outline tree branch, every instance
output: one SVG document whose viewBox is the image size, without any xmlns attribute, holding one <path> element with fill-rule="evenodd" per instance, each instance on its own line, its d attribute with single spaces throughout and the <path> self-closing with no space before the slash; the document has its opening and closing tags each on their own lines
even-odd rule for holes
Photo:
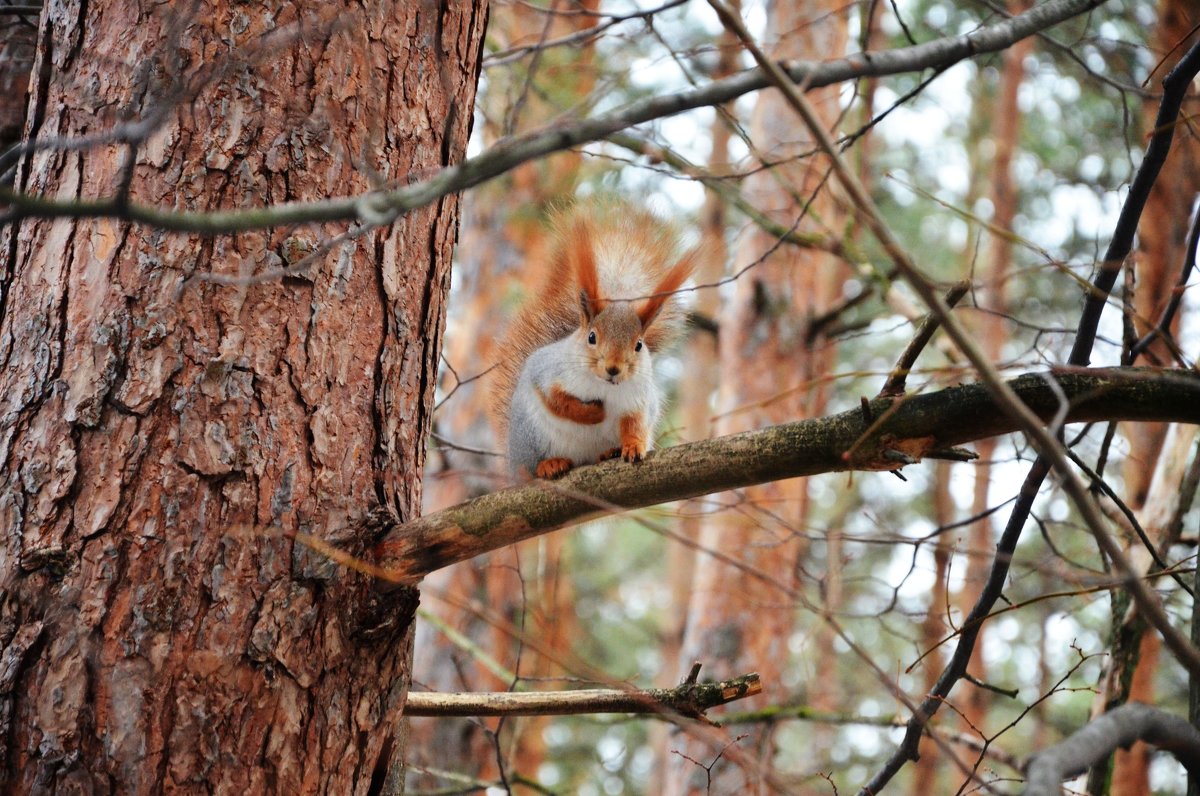
<svg viewBox="0 0 1200 796">
<path fill-rule="evenodd" d="M 764 69 L 753 69 L 696 88 L 637 101 L 608 114 L 556 125 L 501 141 L 480 155 L 435 172 L 429 177 L 392 189 L 316 202 L 285 203 L 264 208 L 202 212 L 175 211 L 116 199 L 67 201 L 0 190 L 0 204 L 10 207 L 0 220 L 30 217 L 118 218 L 173 231 L 219 234 L 312 222 L 356 221 L 374 226 L 391 223 L 402 214 L 497 177 L 523 163 L 557 152 L 601 139 L 635 125 L 702 107 L 722 104 L 772 85 Z M 793 61 L 781 64 L 791 79 L 811 89 L 852 80 L 945 68 L 968 58 L 1005 49 L 1020 40 L 1101 5 L 1104 0 L 1050 0 L 1018 16 L 959 35 L 904 48 L 873 53 L 859 53 L 826 62 Z"/>
<path fill-rule="evenodd" d="M 393 584 L 411 584 L 430 572 L 500 547 L 605 514 L 614 505 L 627 510 L 793 477 L 848 470 L 899 470 L 895 451 L 917 461 L 930 452 L 1021 429 L 982 383 L 901 398 L 879 398 L 870 402 L 870 423 L 859 407 L 839 414 L 654 451 L 640 464 L 613 462 L 578 468 L 557 482 L 538 481 L 488 494 L 390 529 L 376 551 L 378 561 Z M 1102 420 L 1167 421 L 1200 424 L 1200 373 L 1146 368 L 1072 369 L 1051 371 L 1059 389 L 1052 388 L 1045 373 L 1026 374 L 1006 383 L 1023 403 L 1044 420 L 1061 411 L 1060 394 L 1067 398 L 1065 423 Z"/>
<path fill-rule="evenodd" d="M 920 354 L 932 338 L 941 324 L 940 318 L 933 314 L 929 314 L 921 321 L 914 336 L 904 350 L 879 393 L 881 397 L 899 396 L 905 393 L 906 379 Z M 962 281 L 952 286 L 943 299 L 948 307 L 952 309 L 970 289 L 970 282 Z"/>
<path fill-rule="evenodd" d="M 1184 719 L 1144 704 L 1127 703 L 1100 716 L 1062 742 L 1033 756 L 1027 764 L 1024 796 L 1059 796 L 1062 781 L 1085 772 L 1091 765 L 1119 748 L 1128 748 L 1134 741 L 1141 740 L 1171 752 L 1191 774 L 1200 773 L 1200 732 Z"/>
<path fill-rule="evenodd" d="M 705 683 L 687 682 L 671 689 L 589 689 L 542 692 L 497 692 L 447 693 L 410 691 L 405 708 L 406 716 L 497 716 L 560 715 L 612 713 L 649 714 L 671 713 L 698 719 L 710 708 L 762 693 L 762 685 L 757 673 L 750 673 L 729 680 Z"/>
<path fill-rule="evenodd" d="M 1000 595 L 1007 576 L 1011 558 L 1041 485 L 1053 467 L 1064 476 L 1064 485 L 1102 549 L 1122 573 L 1145 617 L 1161 631 L 1163 638 L 1190 671 L 1196 662 L 1196 649 L 1166 622 L 1161 606 L 1128 569 L 1125 557 L 1096 517 L 1095 507 L 1088 499 L 1077 479 L 1072 477 L 1061 448 L 1054 441 L 1030 434 L 1040 453 L 1027 474 L 997 546 L 996 555 L 986 583 L 963 625 L 963 631 L 954 653 L 934 687 L 911 718 L 902 743 L 860 792 L 877 794 L 906 762 L 918 757 L 918 744 L 925 724 L 934 715 L 965 671 L 983 621 Z M 1068 361 L 1070 366 L 1082 367 L 1090 361 L 1097 325 L 1121 264 L 1131 249 L 1135 232 L 1149 191 L 1166 157 L 1175 128 L 1173 116 L 1168 124 L 1156 124 L 1157 129 L 1127 196 L 1103 262 L 1092 284 L 1077 329 L 1076 340 Z M 1198 44 L 1164 80 L 1164 94 L 1158 119 L 1167 115 L 1161 108 L 1176 107 L 1176 117 L 1184 93 L 1195 73 Z M 954 321 L 943 312 L 949 334 L 957 340 Z M 937 295 L 921 295 L 937 311 Z M 973 362 L 985 377 L 991 366 Z"/>
</svg>

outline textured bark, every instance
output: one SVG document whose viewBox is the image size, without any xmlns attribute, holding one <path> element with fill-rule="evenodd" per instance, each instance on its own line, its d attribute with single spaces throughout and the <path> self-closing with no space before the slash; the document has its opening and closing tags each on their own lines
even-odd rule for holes
<svg viewBox="0 0 1200 796">
<path fill-rule="evenodd" d="M 10 282 L 0 325 L 0 642 L 0 730 L 9 792 L 375 792 L 395 785 L 415 594 L 376 596 L 367 577 L 333 563 L 288 537 L 299 531 L 355 552 L 373 542 L 375 508 L 405 519 L 419 514 L 423 454 L 457 219 L 457 200 L 448 199 L 335 249 L 302 278 L 228 286 L 185 281 L 196 274 L 247 276 L 282 264 L 336 228 L 283 230 L 206 238 L 166 234 L 111 221 L 26 221 L 3 247 Z M 133 200 L 200 211 L 364 191 L 377 175 L 395 179 L 463 157 L 485 15 L 483 4 L 382 3 L 369 5 L 199 3 L 190 19 L 119 2 L 55 5 L 45 18 L 27 137 L 77 136 L 156 109 L 206 72 L 217 78 L 167 113 L 162 128 L 139 150 L 130 188 Z M 63 198 L 108 193 L 118 182 L 123 151 L 104 146 L 85 152 L 40 151 L 20 171 L 20 188 Z"/>
<path fill-rule="evenodd" d="M 724 435 L 823 413 L 826 391 L 822 377 L 832 370 L 834 347 L 824 340 L 808 341 L 806 320 L 825 311 L 840 293 L 843 275 L 827 254 L 778 245 L 778 240 L 753 227 L 738 244 L 735 272 L 754 264 L 735 284 L 735 293 L 720 316 L 719 360 L 722 372 L 717 433 Z M 679 668 L 695 660 L 704 661 L 710 677 L 726 677 L 749 668 L 760 672 L 767 687 L 759 703 L 785 701 L 778 689 L 789 660 L 788 640 L 793 630 L 795 606 L 779 599 L 779 593 L 747 572 L 709 555 L 697 558 Z M 799 120 L 778 92 L 765 92 L 756 102 L 750 137 L 758 158 L 780 164 L 747 180 L 743 190 L 749 202 L 788 228 L 804 217 L 803 231 L 838 229 L 836 206 L 821 184 L 828 165 L 823 158 L 794 159 L 814 146 Z M 792 587 L 798 564 L 808 549 L 802 529 L 808 513 L 806 482 L 793 480 L 754 487 L 729 501 L 744 504 L 741 510 L 709 515 L 698 539 L 702 548 L 737 551 L 739 561 Z M 771 726 L 756 727 L 738 741 L 738 747 L 761 761 L 764 771 L 749 771 L 724 759 L 707 772 L 690 760 L 710 760 L 713 751 L 697 740 L 675 739 L 668 765 L 665 794 L 682 794 L 750 792 L 775 763 Z M 845 51 L 847 21 L 840 5 L 781 1 L 769 4 L 765 47 L 774 59 L 824 58 Z M 827 127 L 834 127 L 840 114 L 836 91 L 820 90 L 809 93 Z M 836 683 L 828 682 L 825 689 L 836 700 Z M 804 202 L 816 198 L 806 212 Z"/>
</svg>

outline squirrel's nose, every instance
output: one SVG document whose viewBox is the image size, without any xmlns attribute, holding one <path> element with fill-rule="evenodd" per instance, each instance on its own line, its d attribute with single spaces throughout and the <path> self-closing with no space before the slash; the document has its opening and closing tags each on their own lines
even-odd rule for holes
<svg viewBox="0 0 1200 796">
<path fill-rule="evenodd" d="M 611 376 L 617 376 L 620 372 L 620 368 L 617 366 L 613 366 L 611 365 L 607 367 L 607 373 Z"/>
</svg>

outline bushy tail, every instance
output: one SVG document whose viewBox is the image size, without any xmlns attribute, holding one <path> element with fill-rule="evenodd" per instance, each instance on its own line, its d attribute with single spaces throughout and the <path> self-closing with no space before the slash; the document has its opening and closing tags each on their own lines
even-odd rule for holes
<svg viewBox="0 0 1200 796">
<path fill-rule="evenodd" d="M 490 414 L 499 439 L 506 438 L 510 402 L 523 364 L 533 351 L 566 337 L 580 327 L 583 317 L 582 299 L 585 295 L 597 313 L 610 300 L 635 301 L 637 314 L 647 328 L 643 340 L 652 353 L 667 347 L 685 328 L 684 306 L 677 292 L 691 274 L 696 264 L 695 251 L 680 255 L 678 236 L 670 225 L 646 211 L 615 201 L 581 202 L 554 218 L 555 240 L 550 258 L 539 277 L 541 287 L 532 299 L 526 301 L 511 324 L 499 350 L 501 358 L 493 372 Z"/>
</svg>

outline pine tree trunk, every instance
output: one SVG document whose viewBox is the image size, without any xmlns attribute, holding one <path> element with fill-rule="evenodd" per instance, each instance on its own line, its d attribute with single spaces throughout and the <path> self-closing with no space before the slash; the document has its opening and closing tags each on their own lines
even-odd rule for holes
<svg viewBox="0 0 1200 796">
<path fill-rule="evenodd" d="M 1200 193 L 1200 147 L 1194 134 L 1176 135 L 1166 164 L 1149 197 L 1139 230 L 1139 247 L 1136 259 L 1133 304 L 1133 326 L 1139 339 L 1157 324 L 1172 294 L 1185 258 L 1191 207 Z M 1137 513 L 1157 545 L 1161 528 L 1147 523 L 1148 494 L 1163 457 L 1169 424 L 1148 423 L 1125 427 L 1129 450 L 1122 472 L 1128 506 Z M 1116 690 L 1103 695 L 1108 709 L 1130 700 L 1155 704 L 1154 685 L 1161 643 L 1157 633 L 1146 633 L 1140 623 L 1129 644 L 1116 643 L 1111 661 L 1116 670 L 1132 666 L 1127 693 L 1121 678 L 1107 678 Z M 1154 79 L 1156 84 L 1195 40 L 1196 3 L 1185 0 L 1163 0 L 1159 4 L 1159 19 L 1153 41 L 1154 56 L 1164 59 Z M 1151 748 L 1140 741 L 1128 749 L 1113 753 L 1110 793 L 1131 793 L 1149 790 Z M 1161 336 L 1148 349 L 1139 364 L 1172 364 L 1171 348 Z M 1148 98 L 1144 104 L 1145 125 L 1152 128 L 1157 111 L 1157 100 Z M 1185 103 L 1180 119 L 1189 119 L 1197 112 L 1194 96 Z M 1170 334 L 1178 332 L 1183 311 L 1175 315 Z M 1097 783 L 1104 779 L 1097 773 L 1092 781 Z"/>
<path fill-rule="evenodd" d="M 304 276 L 225 286 L 191 279 L 208 273 L 240 278 L 279 267 L 340 228 L 301 228 L 200 238 L 111 221 L 27 220 L 2 240 L 6 304 L 0 308 L 0 724 L 7 792 L 377 792 L 394 787 L 402 745 L 399 722 L 410 678 L 412 590 L 379 601 L 368 578 L 317 553 L 289 536 L 301 532 L 360 554 L 373 543 L 370 513 L 383 508 L 407 519 L 419 513 L 422 467 L 458 210 L 453 197 L 335 248 Z M 94 0 L 45 14 L 29 118 L 26 137 L 80 136 L 171 106 L 161 127 L 137 152 L 130 194 L 137 201 L 183 210 L 245 207 L 342 195 L 462 158 L 470 118 L 486 4 L 285 4 L 197 3 L 192 16 L 107 0 Z M 42 151 L 23 164 L 17 187 L 62 198 L 109 195 L 118 183 L 125 150 L 105 145 L 81 152 Z"/>
<path fill-rule="evenodd" d="M 701 553 L 697 559 L 680 661 L 703 661 L 705 676 L 717 679 L 758 671 L 767 688 L 759 704 L 788 702 L 781 675 L 788 666 L 796 610 L 787 593 L 797 586 L 797 565 L 806 552 L 807 484 L 795 479 L 751 488 L 724 498 L 731 509 L 708 516 L 698 542 L 701 549 L 720 550 L 783 586 L 783 591 L 742 568 Z M 823 378 L 832 368 L 834 345 L 825 340 L 809 342 L 805 325 L 796 321 L 818 315 L 840 297 L 844 271 L 826 255 L 785 245 L 754 228 L 736 246 L 735 273 L 745 270 L 720 318 L 719 356 L 721 375 L 718 435 L 820 414 L 827 394 Z M 757 100 L 750 135 L 759 157 L 778 166 L 747 179 L 742 192 L 752 203 L 788 228 L 802 216 L 803 201 L 815 195 L 814 210 L 825 232 L 839 227 L 839 213 L 826 187 L 819 190 L 827 165 L 821 158 L 796 156 L 812 150 L 797 116 L 775 92 L 764 92 Z M 710 762 L 721 749 L 697 740 L 676 737 L 669 742 L 664 793 L 677 796 L 707 793 L 754 793 L 774 765 L 772 729 L 757 727 L 738 733 L 735 746 L 707 771 L 694 761 Z M 828 57 L 844 51 L 847 23 L 839 5 L 779 2 L 769 5 L 765 50 L 774 58 Z M 832 128 L 840 115 L 836 91 L 809 92 L 825 124 Z M 813 230 L 813 216 L 807 216 L 801 230 Z M 744 752 L 739 763 L 733 752 Z"/>
</svg>

